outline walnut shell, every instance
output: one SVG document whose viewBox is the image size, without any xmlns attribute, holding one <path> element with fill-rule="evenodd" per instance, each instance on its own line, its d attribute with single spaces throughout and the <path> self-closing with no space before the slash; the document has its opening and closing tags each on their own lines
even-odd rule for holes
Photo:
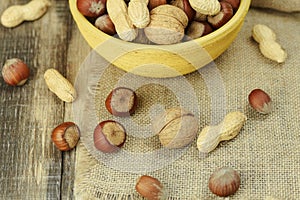
<svg viewBox="0 0 300 200">
<path fill-rule="evenodd" d="M 159 44 L 174 44 L 180 42 L 184 36 L 184 30 L 188 23 L 188 18 L 184 11 L 179 8 L 175 6 L 169 5 L 161 5 L 151 10 L 150 15 L 151 20 L 147 27 L 144 29 L 145 34 L 150 41 Z"/>
<path fill-rule="evenodd" d="M 158 135 L 161 143 L 164 147 L 171 148 L 180 148 L 185 146 L 192 142 L 196 136 L 198 129 L 198 121 L 196 117 L 190 112 L 179 107 L 171 108 L 162 113 L 155 118 L 153 125 L 153 129 L 154 133 Z"/>
</svg>

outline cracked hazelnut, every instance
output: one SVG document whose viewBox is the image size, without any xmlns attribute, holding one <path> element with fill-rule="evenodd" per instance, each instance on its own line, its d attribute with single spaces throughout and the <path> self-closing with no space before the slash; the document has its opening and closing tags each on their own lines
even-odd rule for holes
<svg viewBox="0 0 300 200">
<path fill-rule="evenodd" d="M 94 144 L 97 149 L 105 153 L 110 153 L 118 151 L 120 147 L 124 145 L 126 138 L 126 132 L 124 127 L 119 123 L 115 121 L 111 120 L 107 120 L 99 123 L 96 127 L 94 131 Z"/>
<path fill-rule="evenodd" d="M 15 86 L 20 86 L 24 84 L 27 80 L 30 74 L 30 71 L 27 65 L 21 60 L 17 58 L 7 59 L 2 69 L 2 75 L 5 82 L 10 85 Z"/>
<path fill-rule="evenodd" d="M 78 127 L 75 123 L 71 122 L 64 122 L 56 127 L 52 132 L 51 138 L 53 142 L 59 150 L 63 151 L 67 151 L 73 149 L 76 145 L 77 144 L 80 137 L 80 131 Z"/>
<path fill-rule="evenodd" d="M 217 14 L 213 16 L 208 16 L 207 18 L 208 22 L 212 25 L 213 28 L 217 29 L 224 25 L 225 24 L 232 18 L 233 14 L 233 9 L 231 5 L 229 3 L 225 2 L 220 2 L 221 7 L 221 11 Z"/>
<path fill-rule="evenodd" d="M 167 148 L 180 148 L 185 146 L 189 144 L 193 141 L 197 134 L 198 128 L 198 121 L 196 117 L 190 112 L 179 107 L 175 107 L 177 108 L 172 108 L 168 109 L 164 112 L 163 112 L 154 119 L 152 126 L 154 134 L 157 134 L 162 145 Z"/>
<path fill-rule="evenodd" d="M 232 195 L 239 189 L 240 183 L 240 177 L 239 173 L 235 170 L 229 167 L 223 167 L 218 169 L 210 176 L 209 183 L 209 188 L 211 192 L 221 197 L 226 197 Z"/>
<path fill-rule="evenodd" d="M 135 110 L 137 106 L 137 96 L 134 91 L 128 88 L 124 87 L 117 87 L 111 91 L 107 98 L 106 97 L 105 105 L 107 109 L 111 114 L 116 116 L 123 117 L 129 116 L 134 113 Z"/>
</svg>

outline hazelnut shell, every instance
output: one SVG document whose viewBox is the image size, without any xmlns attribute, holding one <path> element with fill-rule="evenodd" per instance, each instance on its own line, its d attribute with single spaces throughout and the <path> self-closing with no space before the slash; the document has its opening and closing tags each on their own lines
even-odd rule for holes
<svg viewBox="0 0 300 200">
<path fill-rule="evenodd" d="M 226 197 L 232 195 L 239 189 L 240 183 L 240 177 L 239 173 L 235 170 L 229 167 L 223 167 L 218 169 L 210 176 L 209 183 L 209 188 L 211 192 L 221 197 Z"/>
<path fill-rule="evenodd" d="M 105 104 L 106 108 L 112 115 L 122 117 L 126 117 L 131 115 L 135 112 L 137 105 L 137 97 L 136 93 L 132 90 L 128 88 L 124 87 L 117 87 L 110 92 L 106 99 Z"/>
<path fill-rule="evenodd" d="M 99 123 L 96 127 L 94 131 L 94 144 L 96 148 L 97 149 L 105 153 L 110 153 L 118 151 L 124 144 L 126 139 L 126 132 L 124 126 L 119 123 L 113 120 L 107 120 Z"/>
<path fill-rule="evenodd" d="M 2 69 L 2 74 L 4 81 L 8 84 L 12 86 L 20 86 L 24 84 L 27 80 L 30 74 L 30 71 L 27 65 L 21 60 L 17 58 L 7 59 Z"/>
<path fill-rule="evenodd" d="M 142 196 L 149 200 L 157 200 L 164 199 L 165 194 L 164 189 L 162 185 L 159 180 L 153 177 L 146 175 L 142 175 L 144 176 L 139 177 L 136 184 L 135 188 L 138 193 Z"/>
<path fill-rule="evenodd" d="M 75 147 L 79 140 L 80 136 L 80 132 L 79 128 L 75 123 L 71 122 L 64 122 L 56 127 L 52 132 L 51 138 L 53 142 L 59 150 L 63 151 L 67 151 L 72 149 Z"/>
<path fill-rule="evenodd" d="M 273 108 L 273 104 L 270 97 L 267 93 L 260 89 L 256 89 L 252 90 L 248 97 L 248 99 L 250 106 L 258 112 L 263 114 L 267 114 L 271 112 Z"/>
</svg>

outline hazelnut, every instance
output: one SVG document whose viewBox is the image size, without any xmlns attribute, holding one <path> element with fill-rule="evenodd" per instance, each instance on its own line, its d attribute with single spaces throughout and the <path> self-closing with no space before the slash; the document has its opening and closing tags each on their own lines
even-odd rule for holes
<svg viewBox="0 0 300 200">
<path fill-rule="evenodd" d="M 232 7 L 235 12 L 236 11 L 238 10 L 240 4 L 240 0 L 221 0 L 226 2 L 229 3 Z"/>
<path fill-rule="evenodd" d="M 175 108 L 171 108 L 162 113 L 155 118 L 153 122 L 153 132 L 158 135 L 160 141 L 163 146 L 169 148 L 179 148 L 183 147 L 187 145 L 193 141 L 197 134 L 198 128 L 198 121 L 196 117 L 190 112 L 178 107 Z"/>
<path fill-rule="evenodd" d="M 224 1 L 222 2 L 220 2 L 221 7 L 221 11 L 216 15 L 212 16 L 208 16 L 207 18 L 208 22 L 212 25 L 213 28 L 217 29 L 224 25 L 225 24 L 232 18 L 233 14 L 233 10 L 232 6 L 228 3 Z"/>
<path fill-rule="evenodd" d="M 156 7 L 160 5 L 167 4 L 167 0 L 149 0 L 148 6 L 149 10 L 151 10 Z"/>
<path fill-rule="evenodd" d="M 162 185 L 159 180 L 153 177 L 146 175 L 142 175 L 144 176 L 139 177 L 136 184 L 135 188 L 138 193 L 145 198 L 149 200 L 157 200 L 164 199 L 166 194 Z"/>
<path fill-rule="evenodd" d="M 88 17 L 98 17 L 102 15 L 106 12 L 106 0 L 77 0 L 77 7 L 80 13 L 85 16 Z"/>
<path fill-rule="evenodd" d="M 2 69 L 2 75 L 5 82 L 10 85 L 15 86 L 20 86 L 24 84 L 27 80 L 30 74 L 30 71 L 27 65 L 21 60 L 17 58 L 7 59 Z"/>
<path fill-rule="evenodd" d="M 256 89 L 252 90 L 248 97 L 248 99 L 250 106 L 258 112 L 263 114 L 267 114 L 271 112 L 273 108 L 273 104 L 270 97 L 267 93 L 260 89 Z"/>
<path fill-rule="evenodd" d="M 105 104 L 107 110 L 113 115 L 123 117 L 129 116 L 134 113 L 135 110 L 137 106 L 137 96 L 134 91 L 128 88 L 124 87 L 117 87 L 111 91 L 106 99 Z"/>
<path fill-rule="evenodd" d="M 213 30 L 209 23 L 205 22 L 192 21 L 187 28 L 186 33 L 186 34 L 189 38 L 194 39 L 198 38 L 202 36 L 204 36 L 212 32 Z"/>
<path fill-rule="evenodd" d="M 105 14 L 97 18 L 95 22 L 95 26 L 102 31 L 107 34 L 112 35 L 116 34 L 116 32 L 115 27 L 108 14 Z"/>
<path fill-rule="evenodd" d="M 180 8 L 185 12 L 188 17 L 189 21 L 192 21 L 196 13 L 196 12 L 190 5 L 190 4 L 188 0 L 171 0 L 170 4 Z"/>
<path fill-rule="evenodd" d="M 94 131 L 94 144 L 97 149 L 105 153 L 109 153 L 116 152 L 121 147 L 124 145 L 126 138 L 126 132 L 124 127 L 119 123 L 115 121 L 111 120 L 107 120 L 99 123 L 96 127 Z"/>
<path fill-rule="evenodd" d="M 77 144 L 80 137 L 80 131 L 78 127 L 75 123 L 71 122 L 64 122 L 56 127 L 52 132 L 51 138 L 53 142 L 59 150 L 63 151 L 67 151 L 73 149 L 76 145 Z"/>
<path fill-rule="evenodd" d="M 196 12 L 196 13 L 193 20 L 196 21 L 204 22 L 207 21 L 207 15 L 200 13 L 201 12 Z"/>
<path fill-rule="evenodd" d="M 230 195 L 232 195 L 239 189 L 240 183 L 240 177 L 239 173 L 235 170 L 229 167 L 223 167 L 218 169 L 210 176 L 209 183 L 209 188 L 211 192 L 221 197 L 226 197 Z"/>
</svg>

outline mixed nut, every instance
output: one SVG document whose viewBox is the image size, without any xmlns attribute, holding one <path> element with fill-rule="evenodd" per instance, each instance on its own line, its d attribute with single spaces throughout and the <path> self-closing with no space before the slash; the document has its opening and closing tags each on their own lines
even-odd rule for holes
<svg viewBox="0 0 300 200">
<path fill-rule="evenodd" d="M 132 0 L 128 3 L 123 0 L 77 0 L 78 9 L 84 16 L 95 19 L 95 26 L 107 34 L 113 35 L 117 33 L 120 38 L 127 41 L 133 41 L 139 34 L 138 28 L 143 30 L 146 37 L 152 42 L 158 44 L 170 44 L 177 43 L 183 40 L 186 33 L 192 40 L 207 34 L 227 23 L 239 7 L 239 0 L 223 0 L 219 1 L 172 0 L 168 2 L 164 0 Z M 153 123 L 153 131 L 159 138 L 162 145 L 167 148 L 181 148 L 191 143 L 198 134 L 198 119 L 189 111 L 179 107 L 168 109 L 156 117 Z M 208 153 L 215 149 L 221 141 L 233 139 L 239 132 L 248 118 L 241 112 L 229 112 L 221 123 L 215 126 L 204 127 L 197 138 L 197 147 L 200 152 Z M 126 131 L 124 126 L 117 121 L 107 120 L 99 123 L 94 130 L 94 144 L 97 149 L 105 153 L 117 152 L 124 144 L 126 140 Z M 112 90 L 105 101 L 105 106 L 110 114 L 120 117 L 132 116 L 137 107 L 137 96 L 133 90 L 123 87 L 119 87 Z M 239 188 L 241 180 L 237 171 L 229 167 L 223 167 L 215 171 L 210 177 L 208 186 L 212 193 L 224 197 L 234 194 Z M 262 54 L 269 58 L 278 62 L 283 62 L 286 58 L 286 53 L 276 41 L 275 33 L 265 25 L 256 25 L 253 29 L 253 39 L 259 43 Z M 64 122 L 53 129 L 51 136 L 52 141 L 59 150 L 66 151 L 73 149 L 79 141 L 80 135 L 79 127 L 74 122 Z M 44 75 L 47 86 L 62 100 L 66 102 L 73 102 L 76 97 L 76 92 L 72 84 L 55 69 L 48 69 Z M 5 82 L 10 85 L 17 86 L 23 85 L 31 74 L 27 65 L 20 59 L 14 58 L 6 61 L 2 69 L 2 75 Z M 146 175 L 142 175 L 137 181 L 135 189 L 140 194 L 147 199 L 162 199 L 166 194 L 165 190 L 159 179 Z M 266 114 L 272 112 L 272 102 L 270 96 L 261 89 L 254 89 L 248 96 L 249 105 L 259 113 Z M 3 15 L 1 19 L 2 24 L 8 27 L 16 26 L 24 20 L 34 20 L 44 14 L 50 3 L 45 0 L 41 1 L 33 0 L 30 4 L 23 5 L 22 9 L 31 9 L 32 5 L 40 6 L 42 10 L 29 17 L 25 14 L 16 21 L 9 20 Z"/>
<path fill-rule="evenodd" d="M 173 44 L 201 37 L 210 33 L 219 28 L 229 21 L 237 10 L 241 0 L 204 0 L 200 1 L 196 0 L 130 0 L 129 2 L 122 0 L 77 0 L 77 7 L 79 12 L 98 28 L 105 33 L 111 35 L 117 35 L 121 40 L 139 42 L 135 40 L 140 34 L 148 39 L 150 43 L 159 44 Z M 145 34 L 141 33 L 141 29 Z"/>
</svg>

